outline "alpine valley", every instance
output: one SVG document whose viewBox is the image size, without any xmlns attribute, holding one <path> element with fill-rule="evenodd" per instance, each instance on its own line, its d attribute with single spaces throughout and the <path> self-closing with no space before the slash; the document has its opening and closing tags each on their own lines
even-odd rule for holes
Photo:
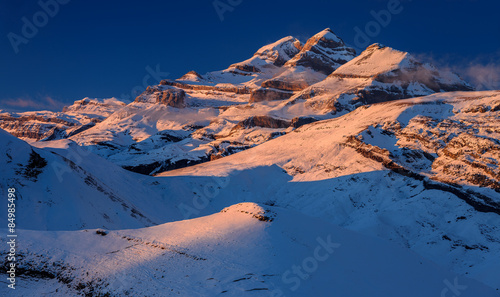
<svg viewBox="0 0 500 297">
<path fill-rule="evenodd" d="M 476 91 L 456 74 L 424 63 L 408 53 L 375 43 L 358 54 L 330 29 L 325 29 L 303 42 L 290 36 L 259 48 L 252 57 L 221 70 L 201 74 L 192 70 L 176 80 L 167 79 L 150 86 L 131 103 L 114 98 L 102 99 L 84 98 L 58 112 L 47 111 L 15 112 L 0 111 L 0 154 L 2 198 L 15 188 L 18 250 L 17 288 L 6 293 L 8 280 L 2 278 L 1 296 L 458 296 L 500 296 L 500 91 Z M 8 270 L 8 251 L 2 248 L 1 265 Z M 7 203 L 0 203 L 1 219 L 7 222 Z M 9 238 L 1 236 L 1 246 L 7 246 Z"/>
</svg>

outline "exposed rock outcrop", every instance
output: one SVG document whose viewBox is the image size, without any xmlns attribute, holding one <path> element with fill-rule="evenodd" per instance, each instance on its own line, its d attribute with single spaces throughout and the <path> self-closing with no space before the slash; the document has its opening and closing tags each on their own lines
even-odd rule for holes
<svg viewBox="0 0 500 297">
<path fill-rule="evenodd" d="M 186 93 L 181 89 L 168 89 L 157 93 L 157 103 L 160 103 L 169 106 L 178 108 L 182 108 L 185 107 L 185 101 Z"/>
<path fill-rule="evenodd" d="M 246 129 L 258 126 L 258 127 L 271 128 L 286 128 L 290 126 L 290 121 L 278 119 L 268 116 L 252 116 L 240 122 L 234 127 L 233 127 L 232 131 L 242 129 Z"/>
<path fill-rule="evenodd" d="M 312 123 L 317 121 L 319 120 L 313 117 L 301 116 L 303 117 L 296 117 L 292 119 L 290 127 L 291 126 L 295 128 L 298 128 L 304 125 Z"/>
<path fill-rule="evenodd" d="M 290 98 L 293 94 L 293 92 L 289 91 L 285 91 L 277 89 L 269 88 L 261 88 L 254 90 L 251 94 L 250 100 L 249 103 L 265 101 L 282 100 Z"/>
</svg>

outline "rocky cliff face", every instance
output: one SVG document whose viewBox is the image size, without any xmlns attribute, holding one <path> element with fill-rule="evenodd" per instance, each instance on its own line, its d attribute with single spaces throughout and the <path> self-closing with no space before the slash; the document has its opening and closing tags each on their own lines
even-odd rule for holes
<svg viewBox="0 0 500 297">
<path fill-rule="evenodd" d="M 278 89 L 279 88 L 272 88 L 266 87 L 268 88 L 259 88 L 255 90 L 251 93 L 250 101 L 249 102 L 251 103 L 256 102 L 269 101 L 282 100 L 290 98 L 294 93 L 290 91 Z"/>
<path fill-rule="evenodd" d="M 147 90 L 137 97 L 134 102 L 141 103 L 154 103 L 177 108 L 185 108 L 185 102 L 186 94 L 184 90 L 179 88 L 166 87 L 148 87 Z"/>
<path fill-rule="evenodd" d="M 382 164 L 385 168 L 413 179 L 421 181 L 430 189 L 436 189 L 455 194 L 478 211 L 500 214 L 500 173 L 498 165 L 500 154 L 499 128 L 498 115 L 495 107 L 500 106 L 499 93 L 489 93 L 485 97 L 478 94 L 474 96 L 463 96 L 463 94 L 443 100 L 426 101 L 422 103 L 407 103 L 407 110 L 412 109 L 422 110 L 419 115 L 411 111 L 407 112 L 408 116 L 401 115 L 399 119 L 369 126 L 357 135 L 347 137 L 346 144 L 364 156 Z"/>
</svg>

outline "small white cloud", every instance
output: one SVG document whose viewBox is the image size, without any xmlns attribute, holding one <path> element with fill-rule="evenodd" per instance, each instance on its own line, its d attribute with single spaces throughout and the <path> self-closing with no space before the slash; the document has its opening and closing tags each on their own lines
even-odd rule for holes
<svg viewBox="0 0 500 297">
<path fill-rule="evenodd" d="M 475 86 L 477 90 L 500 90 L 500 64 L 490 63 L 485 65 L 478 64 L 474 64 L 470 65 L 464 70 L 465 76 L 471 84 Z"/>
<path fill-rule="evenodd" d="M 0 101 L 0 107 L 4 107 L 6 109 L 15 109 L 28 111 L 29 110 L 45 110 L 58 111 L 62 109 L 66 105 L 62 102 L 56 100 L 48 96 L 40 98 L 42 99 L 25 98 L 5 99 Z"/>
<path fill-rule="evenodd" d="M 500 63 L 496 62 L 500 56 L 500 52 L 487 56 L 485 55 L 479 56 L 471 60 L 468 60 L 464 58 L 450 55 L 446 55 L 438 59 L 437 60 L 433 54 L 415 54 L 416 58 L 423 62 L 428 62 L 442 70 L 449 70 L 459 75 L 463 79 L 472 85 L 477 90 L 500 90 Z M 449 62 L 451 61 L 456 61 L 453 63 Z"/>
</svg>

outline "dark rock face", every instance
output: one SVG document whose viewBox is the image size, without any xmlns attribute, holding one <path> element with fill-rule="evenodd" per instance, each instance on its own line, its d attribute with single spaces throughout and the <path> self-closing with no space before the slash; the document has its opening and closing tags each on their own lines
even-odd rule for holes
<svg viewBox="0 0 500 297">
<path fill-rule="evenodd" d="M 229 67 L 234 67 L 239 70 L 241 71 L 248 72 L 253 72 L 255 73 L 260 72 L 260 69 L 252 65 L 240 64 L 234 64 Z"/>
<path fill-rule="evenodd" d="M 272 88 L 281 90 L 292 91 L 300 91 L 304 89 L 310 85 L 303 81 L 287 82 L 286 81 L 270 79 L 263 82 L 261 85 L 264 88 Z"/>
<path fill-rule="evenodd" d="M 16 137 L 24 137 L 39 140 L 44 138 L 53 133 L 61 133 L 66 134 L 65 130 L 78 126 L 78 124 L 54 117 L 53 118 L 34 115 L 17 117 L 9 115 L 0 116 L 0 128 L 4 129 Z"/>
<path fill-rule="evenodd" d="M 186 94 L 184 90 L 178 89 L 168 89 L 158 93 L 156 101 L 158 103 L 177 108 L 184 108 L 185 106 L 185 100 Z"/>
<path fill-rule="evenodd" d="M 277 119 L 267 116 L 252 116 L 238 123 L 232 130 L 245 129 L 254 127 L 259 126 L 257 127 L 272 128 L 276 129 L 281 128 L 287 128 L 290 126 L 290 122 L 285 120 Z"/>
<path fill-rule="evenodd" d="M 38 176 L 42 171 L 43 168 L 47 165 L 47 161 L 32 149 L 31 151 L 29 160 L 27 165 L 21 168 L 16 172 L 31 180 L 36 181 Z"/>
<path fill-rule="evenodd" d="M 302 48 L 300 41 L 296 40 L 295 40 L 292 47 L 285 47 L 283 48 L 283 52 L 289 57 L 293 57 L 297 54 L 299 53 Z M 273 64 L 276 66 L 280 67 L 284 65 L 285 63 L 289 61 L 289 59 L 279 55 Z"/>
<path fill-rule="evenodd" d="M 68 138 L 82 132 L 91 128 L 95 126 L 96 124 L 95 122 L 91 122 L 89 123 L 81 126 L 75 129 L 76 128 L 68 128 L 70 129 L 65 128 L 55 127 L 45 133 L 40 141 L 48 141 L 62 139 Z"/>
<path fill-rule="evenodd" d="M 312 123 L 317 121 L 319 120 L 313 117 L 296 117 L 292 119 L 290 127 L 291 126 L 295 128 L 298 128 L 304 125 Z"/>
<path fill-rule="evenodd" d="M 163 85 L 172 86 L 182 89 L 195 90 L 206 90 L 223 92 L 227 92 L 239 94 L 250 94 L 251 90 L 250 89 L 245 87 L 227 86 L 221 86 L 195 85 L 181 82 L 169 80 L 162 80 L 159 85 Z"/>
<path fill-rule="evenodd" d="M 206 162 L 210 160 L 208 157 L 204 157 L 197 160 L 190 160 L 184 159 L 172 162 L 171 160 L 160 161 L 154 162 L 150 164 L 140 164 L 133 166 L 123 166 L 124 169 L 134 172 L 146 175 L 153 175 L 160 172 L 172 170 L 187 167 Z"/>
<path fill-rule="evenodd" d="M 261 88 L 254 90 L 251 94 L 251 96 L 249 101 L 250 103 L 254 102 L 269 101 L 278 100 L 282 100 L 290 98 L 293 94 L 293 92 L 289 91 L 285 91 L 276 89 L 268 88 Z"/>
<path fill-rule="evenodd" d="M 143 93 L 136 98 L 134 102 L 141 102 L 162 104 L 173 107 L 178 108 L 185 108 L 185 100 L 186 94 L 184 90 L 177 88 L 169 88 L 162 90 L 157 87 L 148 87 Z M 154 102 L 147 98 L 149 97 L 145 97 L 149 95 L 153 95 L 149 98 L 154 98 Z"/>
</svg>

